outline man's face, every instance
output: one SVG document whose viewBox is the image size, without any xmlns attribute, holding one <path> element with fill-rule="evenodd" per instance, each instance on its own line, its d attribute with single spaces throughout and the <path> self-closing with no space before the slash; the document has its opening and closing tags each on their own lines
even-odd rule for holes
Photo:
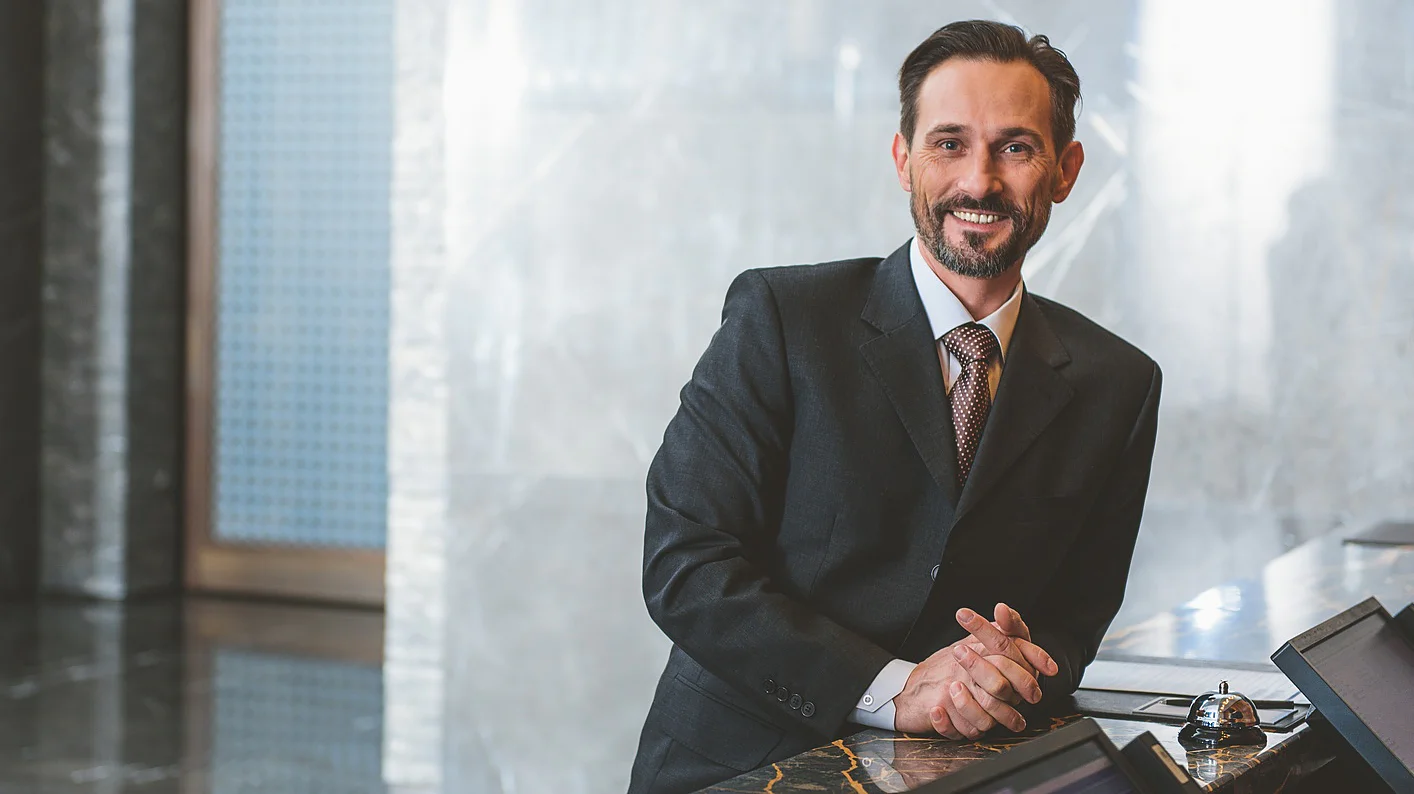
<svg viewBox="0 0 1414 794">
<path fill-rule="evenodd" d="M 994 278 L 1019 264 L 1047 227 L 1052 202 L 1062 201 L 1069 193 L 1084 157 L 1079 142 L 1072 142 L 1058 152 L 1053 142 L 1049 86 L 1042 73 L 1026 62 L 1003 63 L 955 58 L 936 67 L 922 84 L 917 101 L 917 125 L 911 142 L 897 134 L 893 151 L 901 185 L 912 193 L 911 208 L 920 243 L 943 267 L 970 278 Z"/>
</svg>

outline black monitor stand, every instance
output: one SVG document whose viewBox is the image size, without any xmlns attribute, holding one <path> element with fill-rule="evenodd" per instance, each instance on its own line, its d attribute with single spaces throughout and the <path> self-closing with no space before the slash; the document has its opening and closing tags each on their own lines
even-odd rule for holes
<svg viewBox="0 0 1414 794">
<path fill-rule="evenodd" d="M 1188 794 L 1201 791 L 1197 785 L 1147 731 L 1119 751 L 1094 720 L 1084 719 L 1017 746 L 994 758 L 980 761 L 916 790 L 921 794 L 1070 794 Z"/>
<path fill-rule="evenodd" d="M 1336 732 L 1396 791 L 1414 791 L 1414 612 L 1408 606 L 1393 619 L 1377 599 L 1370 598 L 1288 641 L 1271 658 L 1311 702 Z"/>
</svg>

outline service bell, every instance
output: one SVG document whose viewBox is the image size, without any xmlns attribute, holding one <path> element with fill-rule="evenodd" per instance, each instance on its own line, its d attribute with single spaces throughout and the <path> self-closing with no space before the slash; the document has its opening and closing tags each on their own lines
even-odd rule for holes
<svg viewBox="0 0 1414 794">
<path fill-rule="evenodd" d="M 1179 741 L 1186 749 L 1202 749 L 1234 745 L 1266 744 L 1266 736 L 1259 726 L 1260 721 L 1255 704 L 1247 697 L 1239 693 L 1230 693 L 1228 681 L 1221 681 L 1217 691 L 1211 691 L 1194 698 L 1187 720 L 1179 735 Z"/>
</svg>

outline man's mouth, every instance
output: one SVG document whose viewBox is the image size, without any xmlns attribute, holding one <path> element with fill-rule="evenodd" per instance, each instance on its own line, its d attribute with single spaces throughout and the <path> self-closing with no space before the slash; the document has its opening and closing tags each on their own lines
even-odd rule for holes
<svg viewBox="0 0 1414 794">
<path fill-rule="evenodd" d="M 985 225 L 996 223 L 1002 220 L 1006 220 L 1007 216 L 996 214 L 985 213 L 960 210 L 953 210 L 949 213 L 961 220 L 972 224 Z"/>
</svg>

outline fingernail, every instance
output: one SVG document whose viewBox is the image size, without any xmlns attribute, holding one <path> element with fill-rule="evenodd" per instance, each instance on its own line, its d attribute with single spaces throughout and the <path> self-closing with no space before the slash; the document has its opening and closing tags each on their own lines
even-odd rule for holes
<svg viewBox="0 0 1414 794">
<path fill-rule="evenodd" d="M 952 695 L 959 696 L 963 693 L 963 687 L 961 683 L 955 681 L 951 684 L 950 691 Z"/>
<path fill-rule="evenodd" d="M 930 718 L 934 723 L 941 721 L 944 713 L 944 710 L 940 707 L 934 707 L 930 713 Z"/>
<path fill-rule="evenodd" d="M 957 615 L 957 619 L 961 621 L 971 621 L 976 617 L 976 613 L 968 608 L 963 608 L 958 610 Z"/>
<path fill-rule="evenodd" d="M 966 658 L 966 654 L 967 650 L 965 646 L 954 646 L 954 652 L 955 658 L 961 660 Z"/>
</svg>

